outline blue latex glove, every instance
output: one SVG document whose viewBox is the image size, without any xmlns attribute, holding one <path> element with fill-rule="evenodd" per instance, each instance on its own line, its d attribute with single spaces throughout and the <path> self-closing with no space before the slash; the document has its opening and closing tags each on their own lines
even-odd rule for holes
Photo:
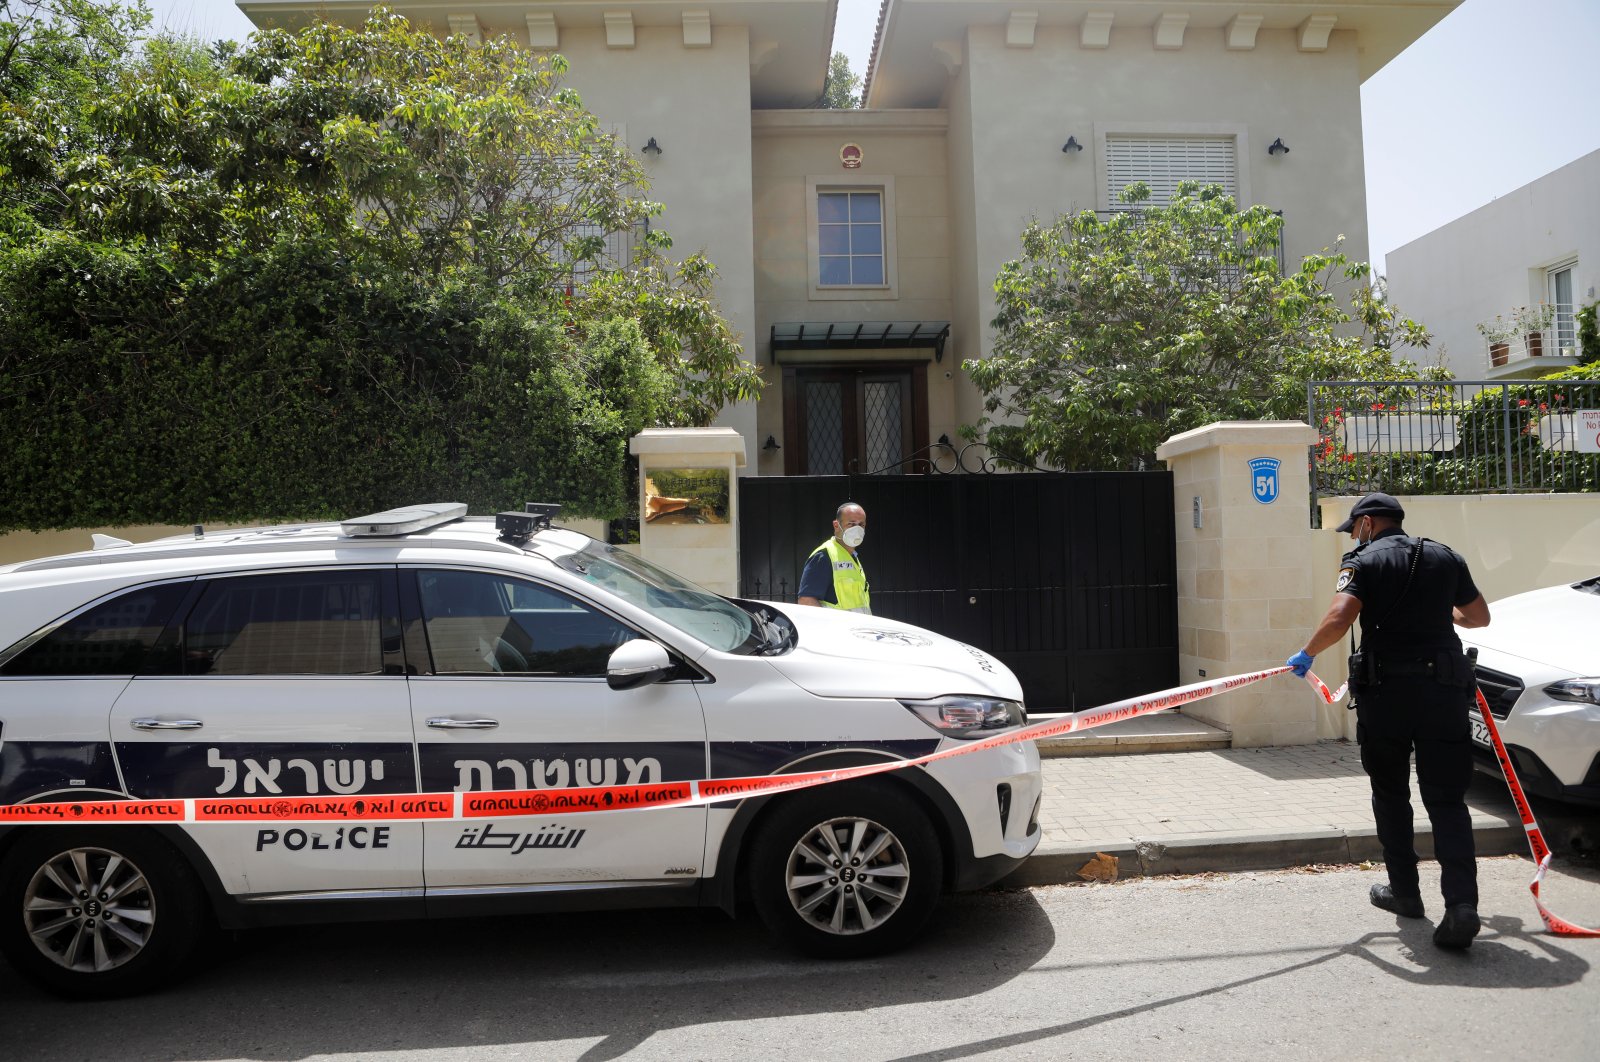
<svg viewBox="0 0 1600 1062">
<path fill-rule="evenodd" d="M 1286 665 L 1290 667 L 1297 677 L 1304 677 L 1310 669 L 1314 658 L 1303 650 L 1297 652 L 1286 660 Z"/>
</svg>

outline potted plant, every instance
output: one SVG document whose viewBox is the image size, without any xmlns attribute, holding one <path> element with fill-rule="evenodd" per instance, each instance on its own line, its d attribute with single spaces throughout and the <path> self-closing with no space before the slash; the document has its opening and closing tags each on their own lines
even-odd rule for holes
<svg viewBox="0 0 1600 1062">
<path fill-rule="evenodd" d="M 1492 322 L 1481 322 L 1476 327 L 1488 342 L 1491 365 L 1496 367 L 1506 364 L 1509 358 L 1510 342 L 1519 333 L 1515 321 L 1507 322 L 1502 315 L 1497 315 Z"/>
<path fill-rule="evenodd" d="M 1554 321 L 1554 307 L 1542 302 L 1536 307 L 1519 307 L 1513 315 L 1517 331 L 1526 337 L 1525 344 L 1527 356 L 1538 357 L 1542 355 L 1542 343 L 1545 331 Z"/>
</svg>

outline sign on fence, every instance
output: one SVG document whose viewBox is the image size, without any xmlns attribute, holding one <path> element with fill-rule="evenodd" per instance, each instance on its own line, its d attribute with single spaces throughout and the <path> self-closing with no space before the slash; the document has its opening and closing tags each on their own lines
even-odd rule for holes
<svg viewBox="0 0 1600 1062">
<path fill-rule="evenodd" d="M 1538 424 L 1538 436 L 1543 447 L 1550 450 L 1574 451 L 1584 453 L 1600 453 L 1600 410 L 1575 410 L 1568 414 L 1553 414 L 1542 417 Z"/>
</svg>

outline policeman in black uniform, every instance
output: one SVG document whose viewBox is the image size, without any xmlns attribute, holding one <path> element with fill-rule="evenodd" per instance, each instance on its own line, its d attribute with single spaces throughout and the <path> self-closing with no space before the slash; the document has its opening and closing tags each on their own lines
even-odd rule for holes
<svg viewBox="0 0 1600 1062">
<path fill-rule="evenodd" d="M 1338 643 L 1359 615 L 1363 643 L 1351 659 L 1351 690 L 1357 712 L 1362 764 L 1370 780 L 1377 831 L 1390 882 L 1371 886 L 1372 904 L 1404 917 L 1421 918 L 1424 912 L 1419 886 L 1409 782 L 1411 752 L 1415 750 L 1419 789 L 1432 825 L 1445 911 L 1433 935 L 1436 945 L 1467 949 L 1479 930 L 1474 842 L 1464 796 L 1473 774 L 1468 715 L 1476 682 L 1453 625 L 1472 628 L 1489 624 L 1489 610 L 1462 557 L 1442 544 L 1407 535 L 1400 526 L 1405 512 L 1395 497 L 1379 492 L 1362 497 L 1339 528 L 1360 543 L 1343 557 L 1332 604 L 1307 645 L 1286 662 L 1303 676 L 1317 653 Z"/>
</svg>

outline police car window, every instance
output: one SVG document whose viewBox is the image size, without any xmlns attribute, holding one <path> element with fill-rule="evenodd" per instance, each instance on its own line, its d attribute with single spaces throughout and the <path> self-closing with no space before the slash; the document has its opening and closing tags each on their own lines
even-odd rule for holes
<svg viewBox="0 0 1600 1062">
<path fill-rule="evenodd" d="M 48 676 L 80 676 L 166 673 L 173 662 L 157 653 L 157 641 L 190 584 L 171 583 L 134 590 L 99 604 L 60 625 L 7 662 L 0 672 L 7 675 Z"/>
<path fill-rule="evenodd" d="M 604 676 L 610 655 L 618 645 L 638 636 L 626 626 L 559 591 L 506 576 L 477 572 L 441 570 L 419 572 L 419 593 L 435 674 L 510 674 L 569 677 Z"/>
<path fill-rule="evenodd" d="M 732 602 L 638 556 L 597 541 L 576 552 L 555 558 L 556 563 L 589 583 L 644 610 L 672 626 L 723 652 L 760 653 L 769 645 L 752 615 Z"/>
<path fill-rule="evenodd" d="M 220 675 L 374 675 L 382 673 L 380 634 L 380 575 L 374 571 L 288 573 L 213 580 L 187 619 L 183 639 L 184 673 Z"/>
</svg>

